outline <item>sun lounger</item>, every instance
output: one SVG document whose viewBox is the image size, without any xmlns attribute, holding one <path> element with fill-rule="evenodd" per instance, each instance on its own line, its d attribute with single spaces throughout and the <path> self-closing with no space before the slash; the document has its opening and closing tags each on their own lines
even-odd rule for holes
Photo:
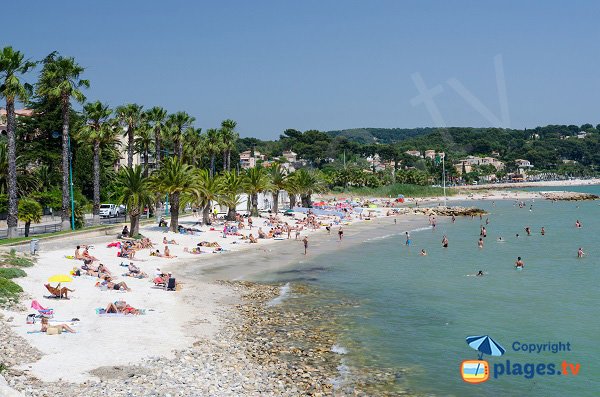
<svg viewBox="0 0 600 397">
<path fill-rule="evenodd" d="M 37 300 L 33 300 L 31 304 L 31 308 L 38 311 L 39 314 L 44 317 L 49 318 L 53 318 L 53 309 L 51 308 L 44 308 Z"/>
</svg>

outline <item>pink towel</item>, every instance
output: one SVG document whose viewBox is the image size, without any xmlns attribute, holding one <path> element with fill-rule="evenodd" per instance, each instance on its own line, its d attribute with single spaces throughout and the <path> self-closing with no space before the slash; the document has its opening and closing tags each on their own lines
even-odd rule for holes
<svg viewBox="0 0 600 397">
<path fill-rule="evenodd" d="M 37 300 L 33 300 L 31 304 L 31 308 L 32 308 L 39 311 L 48 311 L 53 309 L 47 309 L 42 306 L 41 305 Z"/>
</svg>

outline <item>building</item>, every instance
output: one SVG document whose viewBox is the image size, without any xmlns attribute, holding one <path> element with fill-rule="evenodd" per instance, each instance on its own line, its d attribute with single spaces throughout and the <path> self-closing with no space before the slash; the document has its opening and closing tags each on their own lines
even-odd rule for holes
<svg viewBox="0 0 600 397">
<path fill-rule="evenodd" d="M 7 133 L 7 113 L 6 109 L 2 108 L 0 108 L 0 134 L 2 135 L 6 135 Z M 33 110 L 31 109 L 15 109 L 15 113 L 16 117 L 29 117 L 33 115 Z"/>
<path fill-rule="evenodd" d="M 297 160 L 297 153 L 294 152 L 290 150 L 288 151 L 283 151 L 283 156 L 287 162 L 291 163 L 295 163 Z"/>
<path fill-rule="evenodd" d="M 469 156 L 461 160 L 457 163 L 453 165 L 459 175 L 462 175 L 463 167 L 466 173 L 472 172 L 476 166 L 490 165 L 494 166 L 497 171 L 503 170 L 505 168 L 505 164 L 501 161 L 493 157 L 483 157 Z"/>
<path fill-rule="evenodd" d="M 437 152 L 434 150 L 426 150 L 424 155 L 424 159 L 425 158 L 432 160 L 436 160 L 436 158 L 437 156 L 440 160 L 444 158 L 445 157 L 445 153 L 443 152 Z"/>
<path fill-rule="evenodd" d="M 530 161 L 523 159 L 518 159 L 514 161 L 517 169 L 517 173 L 523 175 L 523 178 L 526 179 L 526 176 L 529 171 L 534 167 L 530 162 Z"/>
<path fill-rule="evenodd" d="M 240 167 L 243 169 L 248 169 L 256 167 L 258 160 L 263 161 L 267 158 L 259 152 L 255 150 L 253 154 L 251 150 L 248 150 L 240 153 Z"/>
<path fill-rule="evenodd" d="M 412 156 L 422 158 L 420 151 L 414 150 L 409 150 L 405 152 L 405 153 Z"/>
</svg>

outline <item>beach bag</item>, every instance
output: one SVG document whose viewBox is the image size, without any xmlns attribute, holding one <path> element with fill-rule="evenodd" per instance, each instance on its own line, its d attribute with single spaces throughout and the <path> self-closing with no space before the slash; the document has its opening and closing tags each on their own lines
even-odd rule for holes
<svg viewBox="0 0 600 397">
<path fill-rule="evenodd" d="M 36 315 L 34 314 L 28 314 L 26 320 L 26 324 L 35 324 L 35 319 Z"/>
<path fill-rule="evenodd" d="M 57 335 L 62 333 L 62 328 L 59 327 L 49 326 L 48 327 L 45 334 L 50 335 Z"/>
</svg>

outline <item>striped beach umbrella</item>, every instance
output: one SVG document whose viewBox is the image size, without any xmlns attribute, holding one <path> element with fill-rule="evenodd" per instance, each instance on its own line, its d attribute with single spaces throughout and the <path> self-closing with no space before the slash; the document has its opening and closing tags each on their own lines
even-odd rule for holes
<svg viewBox="0 0 600 397">
<path fill-rule="evenodd" d="M 505 353 L 505 349 L 491 338 L 487 334 L 482 336 L 468 336 L 466 339 L 467 344 L 472 348 L 479 351 L 481 355 L 485 354 L 495 356 L 500 356 Z"/>
</svg>

